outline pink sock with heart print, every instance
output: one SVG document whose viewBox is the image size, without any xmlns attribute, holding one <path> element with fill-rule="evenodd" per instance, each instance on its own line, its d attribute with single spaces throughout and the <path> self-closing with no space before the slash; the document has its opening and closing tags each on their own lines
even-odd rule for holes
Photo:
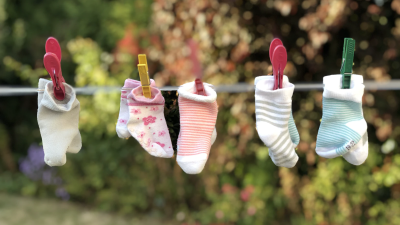
<svg viewBox="0 0 400 225">
<path fill-rule="evenodd" d="M 131 136 L 128 130 L 127 125 L 129 117 L 129 113 L 127 100 L 127 96 L 131 91 L 134 88 L 141 86 L 141 82 L 136 80 L 130 79 L 126 79 L 124 85 L 121 90 L 121 94 L 120 107 L 119 115 L 116 127 L 116 131 L 119 138 L 128 138 Z M 155 87 L 155 83 L 153 79 L 150 79 L 150 85 Z"/>
<path fill-rule="evenodd" d="M 165 101 L 159 89 L 154 87 L 151 87 L 152 98 L 147 98 L 143 96 L 142 87 L 139 86 L 135 88 L 128 94 L 127 98 L 129 110 L 129 118 L 127 126 L 129 132 L 141 145 L 148 153 L 156 157 L 171 158 L 174 153 L 168 129 L 164 115 L 164 105 Z"/>
<path fill-rule="evenodd" d="M 180 113 L 180 132 L 178 140 L 178 145 L 177 162 L 184 171 L 188 174 L 197 174 L 202 171 L 208 158 L 211 146 L 216 136 L 215 127 L 218 111 L 218 106 L 216 101 L 217 93 L 211 88 L 209 84 L 204 83 L 205 92 L 207 96 L 199 95 L 195 94 L 195 90 L 194 81 L 181 86 L 178 90 L 179 96 L 178 100 Z"/>
</svg>

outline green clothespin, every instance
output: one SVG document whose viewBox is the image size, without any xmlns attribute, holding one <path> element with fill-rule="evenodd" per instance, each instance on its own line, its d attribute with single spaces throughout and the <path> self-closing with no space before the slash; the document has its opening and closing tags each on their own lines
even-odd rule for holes
<svg viewBox="0 0 400 225">
<path fill-rule="evenodd" d="M 340 71 L 342 75 L 342 89 L 349 89 L 350 87 L 353 63 L 355 46 L 355 40 L 351 38 L 346 38 L 345 37 L 344 42 L 342 57 L 342 63 Z"/>
</svg>

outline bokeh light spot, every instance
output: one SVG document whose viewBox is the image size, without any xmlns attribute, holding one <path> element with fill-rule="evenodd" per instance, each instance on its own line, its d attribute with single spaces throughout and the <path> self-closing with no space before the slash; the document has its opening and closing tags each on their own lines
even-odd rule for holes
<svg viewBox="0 0 400 225">
<path fill-rule="evenodd" d="M 381 18 L 380 16 L 379 23 L 382 25 L 386 25 L 388 21 L 386 17 L 382 16 Z"/>
<path fill-rule="evenodd" d="M 247 20 L 248 20 L 252 19 L 253 15 L 250 11 L 246 11 L 245 13 L 244 11 L 243 18 Z"/>
<path fill-rule="evenodd" d="M 362 50 L 364 50 L 368 48 L 369 46 L 368 42 L 364 40 L 365 41 L 361 41 L 359 45 Z"/>
<path fill-rule="evenodd" d="M 305 39 L 303 38 L 298 38 L 296 41 L 296 45 L 300 47 L 302 47 L 305 43 Z"/>
</svg>

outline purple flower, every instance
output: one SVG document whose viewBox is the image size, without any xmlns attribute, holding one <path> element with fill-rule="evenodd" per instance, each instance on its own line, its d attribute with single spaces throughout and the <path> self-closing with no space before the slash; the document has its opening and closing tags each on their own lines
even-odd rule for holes
<svg viewBox="0 0 400 225">
<path fill-rule="evenodd" d="M 69 194 L 64 188 L 60 187 L 58 188 L 57 188 L 55 192 L 56 196 L 66 201 L 69 200 L 70 196 Z"/>
<path fill-rule="evenodd" d="M 42 178 L 41 173 L 41 171 L 46 165 L 44 161 L 44 156 L 43 147 L 41 147 L 35 144 L 32 144 L 29 148 L 27 157 L 23 158 L 20 162 L 20 171 L 26 175 L 26 176 L 32 180 L 37 181 L 41 179 Z"/>
<path fill-rule="evenodd" d="M 44 161 L 44 154 L 43 147 L 36 144 L 33 144 L 29 147 L 27 156 L 19 160 L 19 165 L 20 171 L 30 179 L 34 181 L 41 181 L 45 185 L 53 185 L 57 186 L 55 195 L 60 198 L 67 201 L 70 197 L 68 193 L 62 186 L 63 181 L 61 177 L 57 176 L 57 168 L 53 167 L 49 167 Z"/>
</svg>

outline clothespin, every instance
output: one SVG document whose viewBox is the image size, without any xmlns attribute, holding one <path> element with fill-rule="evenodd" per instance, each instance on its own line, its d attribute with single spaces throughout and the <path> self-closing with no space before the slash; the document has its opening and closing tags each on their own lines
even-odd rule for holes
<svg viewBox="0 0 400 225">
<path fill-rule="evenodd" d="M 61 63 L 62 56 L 61 52 L 61 48 L 57 39 L 53 37 L 49 37 L 46 42 L 45 49 L 47 54 L 48 53 L 54 53 L 56 55 L 60 62 Z M 62 80 L 60 81 L 64 82 L 66 82 L 65 81 L 62 75 L 62 71 L 60 71 Z"/>
<path fill-rule="evenodd" d="M 55 38 L 51 37 L 47 39 L 45 47 L 46 51 L 46 53 L 44 56 L 43 62 L 45 67 L 47 71 L 50 75 L 53 82 L 53 89 L 55 97 L 58 100 L 63 100 L 65 97 L 65 87 L 63 83 L 65 82 L 61 72 L 61 50 L 60 46 L 58 42 Z"/>
<path fill-rule="evenodd" d="M 273 52 L 277 46 L 283 45 L 282 41 L 278 38 L 276 38 L 272 40 L 270 44 L 269 55 L 271 61 L 272 63 L 273 53 Z"/>
<path fill-rule="evenodd" d="M 191 38 L 188 42 L 189 47 L 191 51 L 190 58 L 192 62 L 192 70 L 194 74 L 197 78 L 196 78 L 194 83 L 195 87 L 196 94 L 206 96 L 205 89 L 203 83 L 201 79 L 202 75 L 202 70 L 200 62 L 197 55 L 198 54 L 198 50 L 197 45 Z"/>
<path fill-rule="evenodd" d="M 350 87 L 352 71 L 354 55 L 355 44 L 355 40 L 351 38 L 346 38 L 345 37 L 344 42 L 342 57 L 342 63 L 340 71 L 342 75 L 342 89 L 349 89 Z"/>
<path fill-rule="evenodd" d="M 143 94 L 143 96 L 147 98 L 151 98 L 150 77 L 149 79 L 149 77 L 147 59 L 145 54 L 139 54 L 138 57 L 139 64 L 138 65 L 138 69 L 141 83 Z"/>
<path fill-rule="evenodd" d="M 287 54 L 286 49 L 283 45 L 280 39 L 276 38 L 271 42 L 270 46 L 269 53 L 273 69 L 274 81 L 274 85 L 273 90 L 281 89 L 283 84 L 283 73 L 285 66 L 286 68 L 287 60 Z"/>
<path fill-rule="evenodd" d="M 195 80 L 196 94 L 206 96 L 204 86 L 202 81 L 198 78 L 196 79 Z"/>
</svg>

